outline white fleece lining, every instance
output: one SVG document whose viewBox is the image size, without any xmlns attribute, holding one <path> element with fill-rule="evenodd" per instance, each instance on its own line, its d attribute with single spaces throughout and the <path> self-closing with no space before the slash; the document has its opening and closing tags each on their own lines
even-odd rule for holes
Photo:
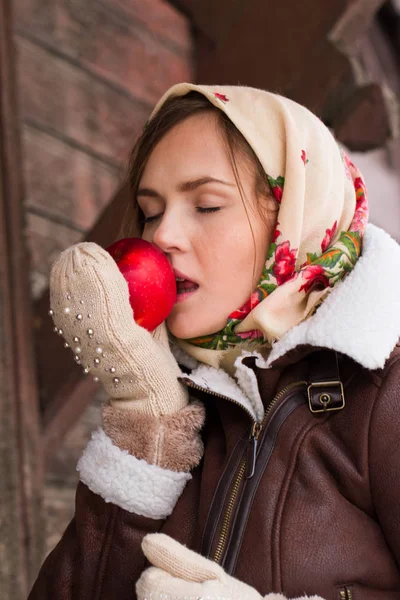
<svg viewBox="0 0 400 600">
<path fill-rule="evenodd" d="M 234 400 L 243 406 L 247 411 L 251 413 L 253 419 L 257 418 L 255 410 L 253 406 L 257 403 L 250 400 L 236 383 L 234 379 L 223 370 L 199 363 L 199 366 L 189 375 L 185 374 L 184 377 L 188 378 L 197 385 L 203 388 L 228 397 Z M 243 369 L 248 369 L 243 365 Z"/>
<path fill-rule="evenodd" d="M 254 371 L 242 363 L 243 359 L 248 356 L 255 356 L 257 359 L 257 364 L 264 360 L 260 354 L 243 351 L 241 355 L 235 360 L 235 374 L 236 380 L 223 370 L 199 363 L 198 367 L 185 376 L 202 388 L 228 397 L 236 401 L 249 412 L 254 420 L 261 422 L 264 414 L 264 409 L 262 400 L 259 392 L 257 380 Z"/>
<path fill-rule="evenodd" d="M 100 427 L 97 431 L 92 432 L 92 437 L 78 462 L 77 469 L 80 473 L 80 479 L 85 484 L 95 493 L 99 495 L 107 502 L 113 503 L 130 512 L 154 519 L 163 519 L 171 514 L 178 499 L 191 475 L 185 472 L 174 472 L 149 463 L 132 455 L 116 446 Z"/>
<path fill-rule="evenodd" d="M 272 362 L 300 344 L 304 344 L 329 348 L 348 355 L 367 369 L 382 368 L 400 337 L 400 245 L 383 230 L 369 223 L 365 231 L 362 254 L 351 273 L 333 289 L 312 317 L 287 332 L 279 341 L 274 344 L 265 366 L 270 366 Z"/>
<path fill-rule="evenodd" d="M 263 360 L 262 355 L 256 352 L 243 351 L 241 355 L 236 359 L 234 364 L 236 368 L 235 374 L 238 384 L 245 395 L 249 399 L 251 403 L 258 422 L 262 421 L 265 409 L 259 391 L 257 379 L 254 370 L 243 364 L 243 359 L 250 356 L 257 358 L 256 365 L 259 359 Z"/>
<path fill-rule="evenodd" d="M 170 343 L 170 349 L 176 361 L 186 367 L 192 370 L 199 366 L 199 361 L 189 355 L 181 348 L 175 343 Z"/>
</svg>

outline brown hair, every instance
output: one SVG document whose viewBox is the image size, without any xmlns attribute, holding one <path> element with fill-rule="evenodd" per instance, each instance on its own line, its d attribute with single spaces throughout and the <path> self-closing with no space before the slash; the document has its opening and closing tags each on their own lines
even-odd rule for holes
<svg viewBox="0 0 400 600">
<path fill-rule="evenodd" d="M 152 119 L 146 123 L 141 135 L 134 146 L 130 157 L 128 177 L 132 201 L 128 205 L 121 227 L 119 237 L 129 237 L 137 234 L 137 222 L 143 223 L 143 215 L 136 199 L 137 190 L 146 165 L 152 151 L 165 134 L 176 125 L 192 115 L 207 112 L 214 114 L 224 138 L 238 188 L 247 213 L 243 192 L 238 173 L 236 154 L 240 155 L 254 170 L 256 198 L 260 198 L 258 208 L 261 216 L 265 222 L 270 215 L 269 203 L 263 203 L 262 198 L 273 198 L 266 174 L 257 156 L 247 141 L 223 111 L 214 106 L 206 97 L 195 91 L 191 91 L 186 96 L 169 97 Z"/>
</svg>

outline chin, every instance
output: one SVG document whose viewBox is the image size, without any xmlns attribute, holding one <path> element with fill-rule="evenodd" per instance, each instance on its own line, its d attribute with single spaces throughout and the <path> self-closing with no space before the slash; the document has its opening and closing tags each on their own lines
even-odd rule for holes
<svg viewBox="0 0 400 600">
<path fill-rule="evenodd" d="M 208 327 L 206 323 L 202 324 L 199 319 L 192 319 L 187 315 L 174 315 L 173 313 L 167 318 L 166 322 L 169 330 L 175 338 L 184 340 L 207 335 L 217 332 L 225 325 L 225 320 L 222 325 L 215 324 L 215 325 L 208 323 Z"/>
<path fill-rule="evenodd" d="M 179 339 L 189 339 L 203 335 L 202 330 L 198 326 L 194 327 L 189 324 L 186 319 L 182 323 L 182 319 L 171 317 L 168 317 L 166 322 L 169 330 L 173 336 Z"/>
</svg>

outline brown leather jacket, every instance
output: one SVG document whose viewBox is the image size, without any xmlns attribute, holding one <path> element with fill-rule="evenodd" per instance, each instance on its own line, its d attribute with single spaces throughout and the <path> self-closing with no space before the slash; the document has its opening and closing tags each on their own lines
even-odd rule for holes
<svg viewBox="0 0 400 600">
<path fill-rule="evenodd" d="M 135 583 L 146 564 L 139 543 L 147 532 L 163 531 L 203 554 L 218 559 L 228 572 L 253 586 L 261 593 L 283 591 L 289 598 L 303 594 L 318 594 L 327 599 L 386 600 L 400 598 L 400 456 L 398 443 L 400 418 L 400 347 L 397 347 L 383 370 L 368 371 L 344 356 L 339 356 L 339 370 L 344 389 L 344 408 L 338 384 L 326 385 L 322 389 L 331 396 L 332 411 L 311 412 L 305 382 L 336 380 L 334 352 L 317 350 L 298 360 L 311 349 L 304 348 L 283 359 L 270 370 L 256 368 L 254 357 L 245 360 L 255 372 L 266 410 L 264 425 L 257 441 L 252 421 L 242 407 L 222 397 L 193 388 L 193 393 L 206 403 L 207 419 L 204 430 L 205 452 L 203 461 L 193 474 L 171 515 L 164 521 L 140 517 L 104 500 L 80 483 L 77 490 L 75 516 L 58 545 L 45 561 L 29 600 L 114 598 L 131 600 L 135 598 Z M 320 388 L 311 388 L 311 408 L 320 411 Z"/>
<path fill-rule="evenodd" d="M 369 290 L 360 290 L 362 275 L 361 279 L 345 285 L 321 306 L 313 320 L 332 323 L 323 332 L 332 342 L 329 350 L 321 344 L 292 343 L 266 369 L 255 355 L 242 359 L 248 373 L 254 374 L 265 412 L 262 425 L 256 425 L 250 411 L 234 398 L 195 384 L 188 374 L 182 377 L 194 396 L 205 403 L 207 416 L 203 434 L 205 449 L 203 460 L 193 472 L 171 514 L 165 519 L 154 519 L 138 515 L 102 498 L 80 481 L 76 496 L 76 513 L 59 543 L 46 560 L 28 600 L 134 600 L 136 582 L 146 565 L 140 546 L 143 536 L 150 532 L 164 532 L 199 552 L 220 562 L 228 572 L 257 589 L 260 593 L 281 592 L 290 597 L 317 594 L 327 600 L 400 600 L 400 345 L 395 346 L 382 368 L 367 367 L 376 354 L 387 355 L 387 346 L 378 350 L 371 341 L 385 326 L 380 312 L 359 331 L 359 342 L 352 358 L 337 348 L 342 342 L 335 341 L 336 305 L 344 307 L 338 295 L 351 286 L 366 299 Z M 399 327 L 398 302 L 385 317 L 388 326 Z M 357 331 L 349 326 L 342 310 L 341 326 L 353 341 Z M 355 321 L 362 302 L 352 310 L 351 318 Z M 383 300 L 395 304 L 388 291 Z"/>
</svg>

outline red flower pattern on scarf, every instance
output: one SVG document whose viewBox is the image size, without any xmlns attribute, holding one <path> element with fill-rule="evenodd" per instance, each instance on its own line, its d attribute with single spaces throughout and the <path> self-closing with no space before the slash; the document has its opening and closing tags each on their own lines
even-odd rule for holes
<svg viewBox="0 0 400 600">
<path fill-rule="evenodd" d="M 287 241 L 277 246 L 275 253 L 275 263 L 273 269 L 273 273 L 279 286 L 291 278 L 294 272 L 296 260 L 297 249 L 290 250 L 290 242 Z"/>
<path fill-rule="evenodd" d="M 272 243 L 275 243 L 277 239 L 281 234 L 281 233 L 278 229 L 279 225 L 281 225 L 277 221 L 275 229 L 273 233 Z"/>
<path fill-rule="evenodd" d="M 283 193 L 283 189 L 279 185 L 275 185 L 272 189 L 273 194 L 278 203 L 281 203 Z"/>
<path fill-rule="evenodd" d="M 228 102 L 229 100 L 226 95 L 218 93 L 214 93 L 214 95 L 215 97 L 223 102 Z"/>
<path fill-rule="evenodd" d="M 252 309 L 260 303 L 258 292 L 254 292 L 246 303 L 239 309 L 230 314 L 229 317 L 231 319 L 239 319 L 241 320 L 250 313 Z"/>
<path fill-rule="evenodd" d="M 318 284 L 323 286 L 325 288 L 330 286 L 329 281 L 325 274 L 323 267 L 320 265 L 311 265 L 305 268 L 302 272 L 302 277 L 308 281 L 300 287 L 299 291 L 303 291 L 307 294 L 314 285 Z"/>
<path fill-rule="evenodd" d="M 350 227 L 350 231 L 362 233 L 368 220 L 368 216 L 369 212 L 365 185 L 363 180 L 361 177 L 357 177 L 354 182 L 354 185 L 356 193 L 356 209 L 355 214 Z"/>
<path fill-rule="evenodd" d="M 332 228 L 326 230 L 326 234 L 321 243 L 321 249 L 323 253 L 327 250 L 331 243 L 336 232 L 337 228 L 337 222 L 336 220 Z"/>
<path fill-rule="evenodd" d="M 264 337 L 263 333 L 259 330 L 250 330 L 252 331 L 242 333 L 238 332 L 237 333 L 238 336 L 242 339 L 257 339 L 262 338 Z"/>
<path fill-rule="evenodd" d="M 354 164 L 344 151 L 342 151 L 344 161 L 344 165 L 346 177 L 350 180 L 352 180 L 352 176 L 351 173 L 350 168 L 355 168 L 355 166 Z"/>
</svg>

